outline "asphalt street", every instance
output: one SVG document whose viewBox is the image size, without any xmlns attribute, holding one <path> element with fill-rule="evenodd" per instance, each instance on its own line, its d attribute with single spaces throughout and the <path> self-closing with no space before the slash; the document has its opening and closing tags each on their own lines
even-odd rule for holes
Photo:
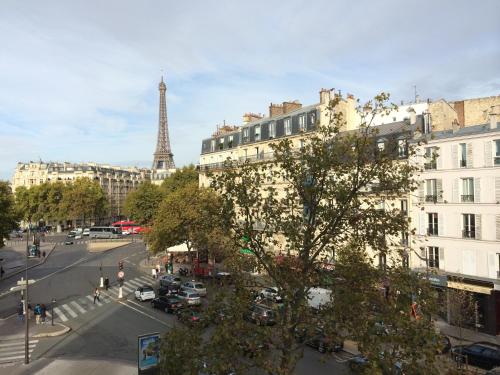
<svg viewBox="0 0 500 375">
<path fill-rule="evenodd" d="M 103 360 L 108 362 L 127 363 L 132 368 L 137 367 L 137 336 L 155 332 L 166 333 L 177 321 L 176 317 L 152 308 L 149 302 L 137 302 L 133 296 L 133 290 L 139 285 L 152 284 L 151 276 L 137 268 L 139 261 L 145 257 L 145 249 L 143 243 L 135 243 L 100 254 L 89 254 L 82 245 L 61 246 L 56 248 L 51 259 L 30 277 L 38 280 L 30 289 L 30 300 L 34 303 L 39 302 L 48 303 L 53 298 L 57 299 L 55 315 L 56 320 L 72 328 L 69 334 L 59 337 L 40 339 L 32 354 L 32 363 L 29 367 L 19 364 L 14 367 L 0 367 L 0 374 L 34 374 L 36 369 L 44 366 L 55 360 Z M 348 374 L 344 361 L 348 356 L 341 354 L 334 357 L 327 357 L 307 347 L 298 368 L 297 374 Z M 113 285 L 108 292 L 103 291 L 101 298 L 94 306 L 92 292 L 99 282 L 101 264 L 103 275 L 115 281 L 120 259 L 124 261 L 125 270 L 124 300 L 117 300 L 118 286 Z M 6 300 L 15 304 L 18 299 L 10 295 L 1 299 L 1 311 L 8 315 L 10 311 L 6 306 Z M 78 375 L 79 368 L 76 364 L 71 373 Z M 85 374 L 91 372 L 79 372 Z"/>
</svg>

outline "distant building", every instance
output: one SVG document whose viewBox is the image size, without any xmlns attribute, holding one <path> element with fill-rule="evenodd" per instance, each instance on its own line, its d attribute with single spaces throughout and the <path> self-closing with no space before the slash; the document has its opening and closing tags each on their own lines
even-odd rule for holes
<svg viewBox="0 0 500 375">
<path fill-rule="evenodd" d="M 18 162 L 12 182 L 12 188 L 14 192 L 18 187 L 23 186 L 28 188 L 48 182 L 53 182 L 60 181 L 66 183 L 70 183 L 79 178 L 87 178 L 98 181 L 101 186 L 108 196 L 110 203 L 110 211 L 109 216 L 111 221 L 123 215 L 123 204 L 127 193 L 134 189 L 142 182 L 150 179 L 151 173 L 150 169 L 134 168 L 128 168 L 105 165 L 101 165 L 94 163 L 82 163 L 78 164 L 66 162 L 44 162 L 40 161 L 26 163 Z"/>
</svg>

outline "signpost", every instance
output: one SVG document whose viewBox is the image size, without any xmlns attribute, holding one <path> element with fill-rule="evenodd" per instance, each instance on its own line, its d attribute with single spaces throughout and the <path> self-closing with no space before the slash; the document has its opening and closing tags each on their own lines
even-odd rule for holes
<svg viewBox="0 0 500 375">
<path fill-rule="evenodd" d="M 159 370 L 160 346 L 160 333 L 153 333 L 149 334 L 138 336 L 138 374 L 156 374 Z"/>
<path fill-rule="evenodd" d="M 117 275 L 119 284 L 119 290 L 118 297 L 119 299 L 123 298 L 123 293 L 122 288 L 124 280 L 125 273 L 123 272 L 125 271 L 120 270 Z"/>
</svg>

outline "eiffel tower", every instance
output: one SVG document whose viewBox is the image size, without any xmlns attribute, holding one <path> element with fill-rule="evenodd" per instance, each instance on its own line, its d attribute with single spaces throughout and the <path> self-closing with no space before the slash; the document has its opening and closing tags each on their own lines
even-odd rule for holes
<svg viewBox="0 0 500 375">
<path fill-rule="evenodd" d="M 163 75 L 159 87 L 160 94 L 159 113 L 159 120 L 157 142 L 156 150 L 154 154 L 153 170 L 166 170 L 175 168 L 173 157 L 170 146 L 168 130 L 168 126 L 166 104 L 166 86 L 163 80 Z"/>
</svg>

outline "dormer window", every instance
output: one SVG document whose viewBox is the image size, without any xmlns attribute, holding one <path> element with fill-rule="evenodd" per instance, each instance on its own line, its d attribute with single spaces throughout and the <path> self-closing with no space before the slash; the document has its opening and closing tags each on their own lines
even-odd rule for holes
<svg viewBox="0 0 500 375">
<path fill-rule="evenodd" d="M 244 128 L 242 131 L 242 138 L 243 142 L 248 142 L 249 140 L 249 128 Z"/>
<path fill-rule="evenodd" d="M 220 138 L 219 141 L 219 150 L 223 150 L 224 146 L 224 138 Z"/>
<path fill-rule="evenodd" d="M 310 124 L 313 125 L 315 124 L 316 120 L 316 115 L 314 112 L 310 114 Z"/>
<path fill-rule="evenodd" d="M 289 118 L 286 118 L 284 122 L 285 124 L 285 135 L 291 135 L 292 133 L 292 123 Z"/>
<path fill-rule="evenodd" d="M 300 131 L 304 131 L 306 130 L 306 126 L 305 115 L 301 115 L 298 117 L 299 125 L 299 129 Z"/>
<path fill-rule="evenodd" d="M 216 141 L 217 140 L 211 140 L 210 149 L 211 152 L 214 152 L 215 151 Z"/>
<path fill-rule="evenodd" d="M 230 135 L 228 138 L 228 148 L 232 148 L 233 146 L 233 135 Z"/>
<path fill-rule="evenodd" d="M 379 152 L 383 152 L 385 149 L 385 141 L 383 140 L 378 140 L 377 143 L 377 148 Z"/>
<path fill-rule="evenodd" d="M 269 123 L 269 138 L 275 138 L 276 136 L 276 124 L 273 120 L 273 122 Z"/>
<path fill-rule="evenodd" d="M 260 125 L 256 125 L 254 129 L 255 139 L 255 141 L 260 141 L 261 139 L 261 127 Z"/>
</svg>

